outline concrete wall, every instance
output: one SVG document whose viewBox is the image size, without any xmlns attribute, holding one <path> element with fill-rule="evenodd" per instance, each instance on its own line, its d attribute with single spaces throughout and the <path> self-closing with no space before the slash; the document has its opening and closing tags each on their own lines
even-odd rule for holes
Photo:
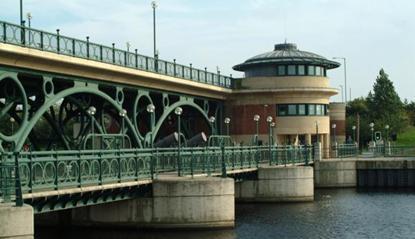
<svg viewBox="0 0 415 239">
<path fill-rule="evenodd" d="M 332 187 L 336 188 L 351 187 L 356 187 L 356 159 L 330 159 L 326 160 L 316 161 L 314 163 L 315 188 L 323 188 Z"/>
<path fill-rule="evenodd" d="M 236 200 L 243 202 L 288 202 L 309 201 L 313 201 L 314 197 L 313 168 L 308 166 L 289 166 L 287 167 L 263 167 L 258 169 L 258 180 L 254 180 L 244 181 L 236 184 L 235 191 Z"/>
<path fill-rule="evenodd" d="M 0 203 L 0 239 L 34 239 L 34 220 L 33 211 L 32 207 L 28 205 L 24 205 L 23 207 L 15 207 L 14 204 L 8 204 Z"/>
<path fill-rule="evenodd" d="M 169 179 L 155 180 L 153 184 L 153 198 L 136 199 L 84 208 L 76 209 L 73 212 L 73 224 L 85 226 L 89 225 L 102 226 L 121 226 L 155 228 L 213 228 L 234 227 L 234 221 L 235 217 L 234 212 L 235 207 L 234 202 L 234 180 L 229 178 L 223 179 L 224 178 L 204 177 L 191 179 L 189 178 L 175 178 Z"/>
</svg>

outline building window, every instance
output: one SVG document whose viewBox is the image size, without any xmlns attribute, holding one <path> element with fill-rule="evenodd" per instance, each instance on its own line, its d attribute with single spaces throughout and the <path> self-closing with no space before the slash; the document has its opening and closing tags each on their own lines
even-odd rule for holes
<svg viewBox="0 0 415 239">
<path fill-rule="evenodd" d="M 303 65 L 298 65 L 298 75 L 305 75 L 305 66 Z"/>
<path fill-rule="evenodd" d="M 323 115 L 323 112 L 322 105 L 316 105 L 316 115 Z"/>
<path fill-rule="evenodd" d="M 321 67 L 317 66 L 315 68 L 315 75 L 317 76 L 321 76 L 322 71 L 321 73 Z"/>
<path fill-rule="evenodd" d="M 308 66 L 308 75 L 312 75 L 311 76 L 315 75 L 315 66 Z"/>
<path fill-rule="evenodd" d="M 306 105 L 304 104 L 299 104 L 298 107 L 298 115 L 306 115 Z"/>
<path fill-rule="evenodd" d="M 315 115 L 315 105 L 314 104 L 310 104 L 309 106 L 308 104 L 308 114 L 311 115 Z"/>
<path fill-rule="evenodd" d="M 286 116 L 288 111 L 288 105 L 278 105 L 278 116 Z"/>
<path fill-rule="evenodd" d="M 296 66 L 294 65 L 288 65 L 288 75 L 296 75 Z"/>
<path fill-rule="evenodd" d="M 286 75 L 285 66 L 284 65 L 280 65 L 279 67 L 278 65 L 277 71 L 277 75 L 282 76 Z"/>
<path fill-rule="evenodd" d="M 295 116 L 293 115 L 297 115 L 297 105 L 288 105 L 288 115 Z"/>
</svg>

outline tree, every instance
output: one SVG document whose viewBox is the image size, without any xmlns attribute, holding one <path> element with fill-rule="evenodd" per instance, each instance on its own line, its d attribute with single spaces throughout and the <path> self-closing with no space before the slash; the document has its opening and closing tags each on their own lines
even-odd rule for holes
<svg viewBox="0 0 415 239">
<path fill-rule="evenodd" d="M 369 94 L 367 98 L 368 116 L 371 121 L 375 123 L 377 129 L 380 130 L 384 129 L 385 125 L 390 125 L 392 131 L 399 132 L 408 126 L 408 119 L 405 113 L 404 106 L 399 96 L 395 90 L 393 83 L 383 69 L 381 69 L 374 84 L 373 89 Z"/>
</svg>

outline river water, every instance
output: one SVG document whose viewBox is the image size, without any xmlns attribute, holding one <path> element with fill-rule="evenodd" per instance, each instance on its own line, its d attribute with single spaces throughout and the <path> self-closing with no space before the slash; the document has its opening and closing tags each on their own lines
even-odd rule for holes
<svg viewBox="0 0 415 239">
<path fill-rule="evenodd" d="M 68 228 L 57 230 L 42 228 L 36 228 L 36 239 L 42 239 L 50 238 L 69 239 L 85 238 L 92 239 L 96 238 L 109 239 L 159 239 L 163 238 L 182 239 L 246 239 L 257 238 L 261 239 L 274 238 L 415 238 L 415 191 L 370 191 L 358 192 L 354 189 L 336 189 L 334 190 L 316 190 L 314 202 L 306 203 L 264 204 L 236 204 L 236 228 L 227 230 L 158 232 L 154 231 L 120 230 L 116 231 L 108 229 L 90 229 Z"/>
</svg>

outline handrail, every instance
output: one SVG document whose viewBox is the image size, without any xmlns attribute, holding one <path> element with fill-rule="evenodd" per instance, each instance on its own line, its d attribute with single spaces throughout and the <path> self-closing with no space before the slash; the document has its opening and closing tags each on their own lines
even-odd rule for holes
<svg viewBox="0 0 415 239">
<path fill-rule="evenodd" d="M 49 52 L 111 64 L 170 76 L 225 88 L 232 88 L 232 78 L 227 76 L 221 75 L 219 71 L 217 73 L 209 72 L 205 69 L 201 69 L 193 68 L 192 65 L 188 66 L 177 64 L 175 59 L 171 62 L 152 57 L 146 56 L 139 54 L 137 50 L 133 52 L 123 50 L 116 48 L 114 43 L 110 47 L 91 42 L 87 36 L 86 41 L 61 35 L 58 28 L 57 33 L 52 33 L 11 23 L 0 21 L 0 42 L 10 44 L 16 45 Z"/>
<path fill-rule="evenodd" d="M 152 180 L 156 175 L 166 172 L 183 172 L 182 176 L 200 174 L 228 176 L 229 170 L 256 168 L 260 165 L 283 165 L 301 163 L 306 165 L 314 160 L 311 146 L 273 146 L 270 153 L 268 146 L 222 146 L 198 147 L 183 147 L 179 157 L 177 153 L 178 148 L 164 148 L 160 149 L 154 148 L 111 149 L 89 150 L 69 150 L 8 152 L 0 154 L 0 201 L 15 201 L 17 205 L 22 205 L 22 194 L 46 191 L 51 191 L 96 185 L 100 185 L 141 180 Z"/>
</svg>

